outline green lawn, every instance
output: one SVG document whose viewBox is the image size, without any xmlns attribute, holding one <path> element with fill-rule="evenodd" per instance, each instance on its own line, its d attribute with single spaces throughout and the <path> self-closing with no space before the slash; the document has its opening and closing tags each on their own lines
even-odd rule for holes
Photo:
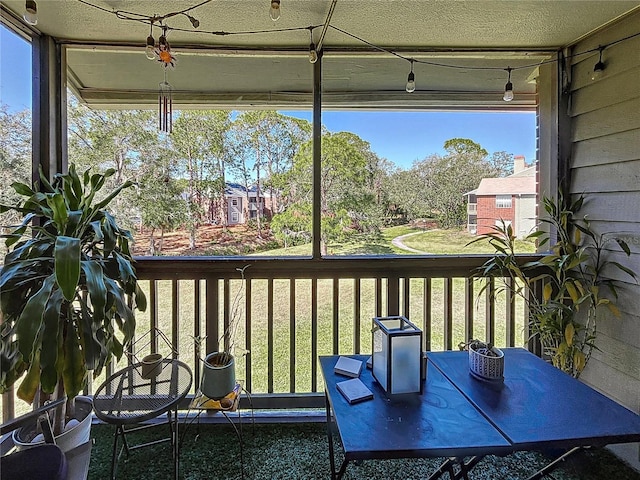
<svg viewBox="0 0 640 480">
<path fill-rule="evenodd" d="M 453 229 L 443 230 L 438 229 L 416 234 L 406 238 L 403 243 L 409 247 L 425 252 L 433 254 L 476 254 L 493 253 L 495 249 L 486 241 L 480 241 L 469 245 L 470 242 L 477 238 L 464 230 Z M 526 241 L 516 241 L 516 248 L 518 253 L 531 253 L 535 252 L 535 243 Z"/>
<path fill-rule="evenodd" d="M 461 229 L 425 230 L 404 225 L 383 229 L 378 238 L 351 242 L 329 244 L 328 249 L 328 255 L 352 255 L 367 254 L 371 255 L 394 254 L 413 254 L 416 253 L 398 248 L 390 243 L 394 238 L 405 235 L 411 235 L 402 240 L 405 245 L 416 250 L 430 254 L 478 254 L 493 253 L 493 249 L 489 243 L 485 241 L 476 242 L 469 245 L 476 237 Z M 273 256 L 290 256 L 303 255 L 310 256 L 312 252 L 310 244 L 261 252 L 254 255 Z M 527 241 L 516 241 L 516 246 L 518 253 L 535 253 L 535 244 Z"/>
</svg>

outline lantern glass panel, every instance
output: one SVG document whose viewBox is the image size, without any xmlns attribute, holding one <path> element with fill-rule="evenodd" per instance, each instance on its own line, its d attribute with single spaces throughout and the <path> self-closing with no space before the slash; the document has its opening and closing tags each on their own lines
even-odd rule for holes
<svg viewBox="0 0 640 480">
<path fill-rule="evenodd" d="M 374 328 L 373 335 L 373 356 L 372 369 L 374 377 L 378 380 L 378 382 L 385 391 L 387 391 L 387 368 L 389 363 L 388 358 L 388 349 L 389 345 L 383 330 L 379 328 Z"/>
<path fill-rule="evenodd" d="M 392 351 L 392 393 L 396 394 L 417 392 L 420 391 L 421 371 L 420 336 L 415 335 L 411 336 L 397 336 L 391 337 Z"/>
</svg>

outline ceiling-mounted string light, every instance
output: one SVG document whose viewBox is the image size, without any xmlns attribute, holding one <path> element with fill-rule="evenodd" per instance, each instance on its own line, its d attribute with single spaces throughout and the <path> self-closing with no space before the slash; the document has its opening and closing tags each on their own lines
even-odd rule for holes
<svg viewBox="0 0 640 480">
<path fill-rule="evenodd" d="M 406 86 L 406 90 L 409 94 L 410 93 L 414 92 L 416 88 L 415 81 L 415 76 L 413 70 L 413 65 L 414 61 L 412 58 L 410 61 L 410 71 L 408 75 Z"/>
<path fill-rule="evenodd" d="M 509 67 L 505 70 L 508 72 L 508 80 L 505 86 L 505 91 L 503 97 L 504 102 L 509 102 L 513 100 L 514 96 L 513 89 L 513 85 L 511 81 L 511 73 L 512 69 L 513 68 Z"/>
<path fill-rule="evenodd" d="M 25 11 L 23 17 L 26 22 L 31 25 L 36 25 L 38 21 L 37 14 L 37 5 L 35 0 L 25 0 Z"/>
<path fill-rule="evenodd" d="M 152 60 L 156 60 L 155 44 L 155 40 L 153 36 L 153 22 L 151 22 L 150 27 L 150 33 L 147 38 L 146 43 L 145 54 L 147 59 Z"/>
<path fill-rule="evenodd" d="M 606 67 L 605 63 L 602 60 L 602 54 L 604 50 L 604 47 L 600 46 L 599 49 L 599 59 L 597 63 L 595 65 L 592 73 L 591 80 L 595 81 L 601 78 Z"/>
<path fill-rule="evenodd" d="M 190 15 L 186 13 L 183 13 L 189 20 L 193 27 L 197 29 L 200 25 L 200 24 L 199 20 Z"/>
<path fill-rule="evenodd" d="M 281 14 L 280 7 L 281 1 L 279 0 L 271 0 L 270 3 L 270 9 L 269 13 L 270 17 L 274 22 L 278 20 L 280 18 Z"/>
<path fill-rule="evenodd" d="M 317 62 L 318 58 L 318 56 L 315 44 L 313 41 L 313 28 L 309 28 L 310 33 L 310 37 L 309 56 L 309 62 L 313 64 Z"/>
</svg>

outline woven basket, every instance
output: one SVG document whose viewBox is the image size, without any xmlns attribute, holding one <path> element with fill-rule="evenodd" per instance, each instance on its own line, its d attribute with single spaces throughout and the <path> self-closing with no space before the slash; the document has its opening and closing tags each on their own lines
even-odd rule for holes
<svg viewBox="0 0 640 480">
<path fill-rule="evenodd" d="M 469 345 L 469 367 L 471 372 L 476 375 L 485 379 L 492 380 L 502 380 L 504 373 L 504 353 L 499 349 L 493 346 L 492 351 L 499 356 L 489 356 L 479 352 L 474 349 L 483 346 Z"/>
</svg>

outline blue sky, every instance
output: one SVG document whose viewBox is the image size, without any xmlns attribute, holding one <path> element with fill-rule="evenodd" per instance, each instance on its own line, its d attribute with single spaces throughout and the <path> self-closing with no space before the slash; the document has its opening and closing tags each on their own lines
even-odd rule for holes
<svg viewBox="0 0 640 480">
<path fill-rule="evenodd" d="M 323 124 L 332 132 L 350 131 L 369 142 L 374 152 L 403 168 L 408 168 L 416 160 L 420 160 L 434 153 L 444 153 L 443 145 L 446 140 L 457 137 L 468 138 L 478 143 L 490 153 L 502 151 L 516 155 L 524 155 L 529 163 L 535 158 L 535 114 L 531 112 L 408 112 L 362 111 L 353 112 L 339 111 L 324 111 L 322 117 Z M 4 27 L 0 27 L 0 101 L 8 105 L 12 112 L 31 107 L 31 65 L 30 46 Z M 310 111 L 284 112 L 311 121 L 312 115 Z"/>
</svg>

